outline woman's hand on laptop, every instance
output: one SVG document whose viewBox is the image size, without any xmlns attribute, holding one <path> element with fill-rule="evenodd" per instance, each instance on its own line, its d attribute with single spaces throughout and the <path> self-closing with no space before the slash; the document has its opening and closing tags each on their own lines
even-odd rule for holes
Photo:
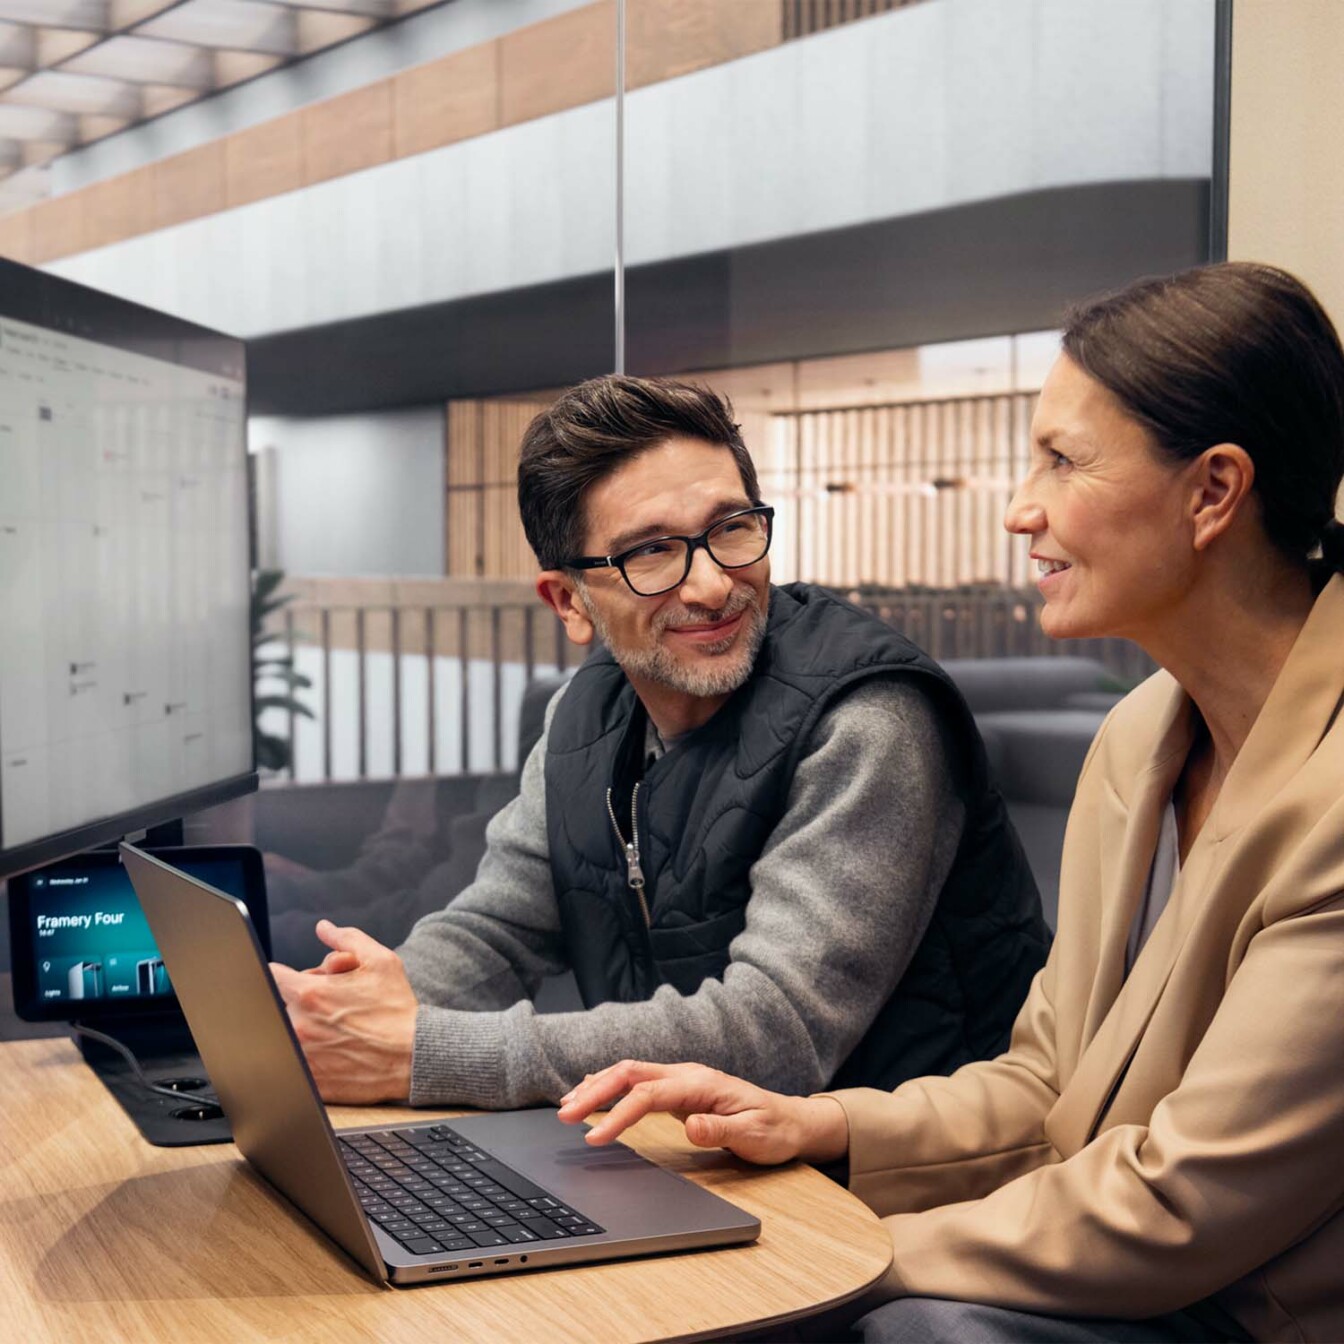
<svg viewBox="0 0 1344 1344">
<path fill-rule="evenodd" d="M 319 967 L 301 972 L 274 962 L 270 967 L 322 1098 L 330 1103 L 361 1104 L 408 1098 L 417 1003 L 398 955 L 355 927 L 339 927 L 323 919 L 315 926 L 318 937 L 332 950 Z"/>
<path fill-rule="evenodd" d="M 649 1112 L 669 1112 L 683 1122 L 688 1139 L 697 1146 L 725 1148 L 744 1159 L 761 1164 L 775 1164 L 799 1158 L 816 1163 L 837 1160 L 848 1150 L 848 1124 L 842 1106 L 832 1098 L 787 1096 L 771 1092 L 733 1076 L 696 1064 L 659 1064 L 626 1060 L 589 1076 L 562 1099 L 558 1118 L 573 1124 L 615 1102 L 609 1113 L 591 1128 L 585 1138 L 593 1145 L 608 1143 Z"/>
</svg>

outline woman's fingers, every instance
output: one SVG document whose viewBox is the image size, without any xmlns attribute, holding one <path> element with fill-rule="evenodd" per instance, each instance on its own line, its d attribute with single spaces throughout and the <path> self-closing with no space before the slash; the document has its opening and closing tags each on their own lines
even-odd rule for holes
<svg viewBox="0 0 1344 1344">
<path fill-rule="evenodd" d="M 787 1161 L 797 1154 L 797 1140 L 791 1120 L 791 1100 L 704 1066 L 688 1064 L 663 1065 L 627 1060 L 589 1076 L 566 1096 L 558 1115 L 571 1124 L 600 1109 L 611 1108 L 592 1127 L 585 1139 L 594 1146 L 610 1142 L 651 1112 L 670 1113 L 685 1123 L 688 1137 L 695 1146 L 725 1148 L 747 1159 L 760 1162 Z"/>
<path fill-rule="evenodd" d="M 831 1097 L 800 1098 L 780 1095 L 705 1066 L 690 1064 L 662 1064 L 625 1060 L 587 1077 L 563 1098 L 558 1117 L 569 1123 L 577 1123 L 595 1111 L 611 1108 L 590 1128 L 586 1141 L 596 1145 L 610 1142 L 651 1112 L 671 1113 L 684 1123 L 689 1141 L 700 1147 L 725 1148 L 746 1160 L 766 1164 L 785 1162 L 801 1156 L 811 1161 L 828 1161 L 843 1156 L 849 1144 L 845 1110 Z"/>
<path fill-rule="evenodd" d="M 635 1084 L 618 1103 L 589 1130 L 585 1140 L 596 1145 L 610 1142 L 650 1112 L 662 1112 L 685 1109 L 685 1085 L 679 1080 L 662 1079 Z"/>
<path fill-rule="evenodd" d="M 588 1076 L 562 1099 L 559 1115 L 561 1119 L 569 1123 L 576 1123 L 595 1110 L 605 1109 L 608 1105 L 625 1094 L 638 1083 L 683 1074 L 697 1066 L 678 1064 L 655 1064 L 631 1060 L 625 1060 Z"/>
</svg>

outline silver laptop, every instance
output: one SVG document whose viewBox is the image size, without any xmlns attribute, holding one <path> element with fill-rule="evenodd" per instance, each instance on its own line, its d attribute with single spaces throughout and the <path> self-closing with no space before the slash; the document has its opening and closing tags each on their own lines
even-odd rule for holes
<svg viewBox="0 0 1344 1344">
<path fill-rule="evenodd" d="M 373 1276 L 401 1285 L 747 1242 L 759 1236 L 759 1220 L 620 1144 L 593 1150 L 583 1140 L 584 1127 L 563 1125 L 550 1109 L 493 1113 L 446 1122 L 333 1131 L 243 903 L 124 842 L 119 849 L 205 1066 L 244 1158 Z"/>
</svg>

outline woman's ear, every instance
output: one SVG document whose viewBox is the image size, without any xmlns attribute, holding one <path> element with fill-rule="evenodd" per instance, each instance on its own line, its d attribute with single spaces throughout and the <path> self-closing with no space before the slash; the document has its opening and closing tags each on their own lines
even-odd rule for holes
<svg viewBox="0 0 1344 1344">
<path fill-rule="evenodd" d="M 568 572 L 559 569 L 542 571 L 536 579 L 536 591 L 541 600 L 554 612 L 564 625 L 568 639 L 577 645 L 584 646 L 592 642 L 595 631 L 584 600 L 578 590 L 578 583 Z"/>
<path fill-rule="evenodd" d="M 1255 466 L 1248 453 L 1237 444 L 1223 443 L 1209 448 L 1192 464 L 1195 469 L 1192 509 L 1193 542 L 1196 550 L 1206 549 L 1214 539 L 1224 534 L 1247 505 L 1255 480 Z"/>
</svg>

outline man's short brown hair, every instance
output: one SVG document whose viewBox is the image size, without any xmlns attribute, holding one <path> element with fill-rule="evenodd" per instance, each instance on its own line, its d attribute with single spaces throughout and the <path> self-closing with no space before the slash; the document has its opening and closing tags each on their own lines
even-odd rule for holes
<svg viewBox="0 0 1344 1344">
<path fill-rule="evenodd" d="M 584 496 L 589 487 L 643 453 L 679 436 L 699 440 L 731 451 L 751 504 L 761 503 L 755 469 L 727 400 L 710 390 L 674 380 L 613 374 L 588 380 L 562 395 L 550 408 L 535 417 L 522 438 L 518 474 L 518 500 L 525 534 L 543 569 L 557 569 L 581 553 L 586 535 Z"/>
</svg>

